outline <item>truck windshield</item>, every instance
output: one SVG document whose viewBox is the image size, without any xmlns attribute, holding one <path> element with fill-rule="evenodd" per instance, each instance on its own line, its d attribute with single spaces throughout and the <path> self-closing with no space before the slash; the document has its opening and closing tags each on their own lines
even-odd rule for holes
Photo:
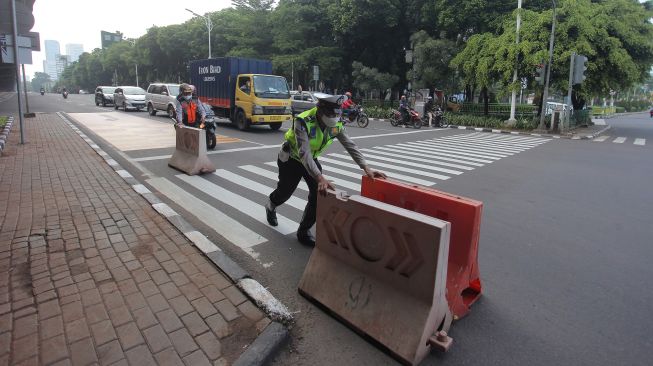
<svg viewBox="0 0 653 366">
<path fill-rule="evenodd" d="M 285 78 L 277 76 L 272 76 L 254 75 L 254 91 L 256 96 L 262 98 L 281 99 L 285 99 L 290 98 L 288 87 Z"/>
</svg>

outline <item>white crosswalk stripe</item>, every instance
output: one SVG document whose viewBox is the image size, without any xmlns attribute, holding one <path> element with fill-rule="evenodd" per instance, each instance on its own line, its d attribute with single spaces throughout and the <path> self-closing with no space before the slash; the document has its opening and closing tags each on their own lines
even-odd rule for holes
<svg viewBox="0 0 653 366">
<path fill-rule="evenodd" d="M 591 140 L 594 142 L 601 142 L 610 141 L 617 144 L 627 144 L 632 140 L 632 145 L 642 146 L 646 146 L 646 138 L 636 138 L 620 137 L 616 137 L 608 135 L 602 135 Z"/>
<path fill-rule="evenodd" d="M 189 176 L 177 173 L 172 181 L 161 178 L 149 179 L 148 183 L 202 222 L 258 260 L 257 246 L 265 245 L 277 233 L 287 235 L 295 232 L 307 202 L 308 186 L 301 180 L 298 189 L 288 201 L 277 209 L 278 227 L 268 226 L 265 214 L 265 206 L 268 196 L 276 187 L 278 179 L 277 161 L 266 161 L 261 163 L 241 165 L 230 169 L 218 169 L 214 174 L 203 176 Z M 361 149 L 369 165 L 386 173 L 390 178 L 423 186 L 434 186 L 439 182 L 451 179 L 538 146 L 551 139 L 481 133 L 457 135 L 370 147 Z M 319 159 L 325 176 L 339 188 L 354 194 L 359 194 L 363 172 L 347 153 L 335 152 L 322 155 Z"/>
<path fill-rule="evenodd" d="M 217 185 L 202 177 L 196 176 L 189 176 L 182 174 L 177 174 L 177 178 L 189 184 L 200 191 L 205 193 L 213 198 L 222 202 L 261 223 L 267 225 L 266 217 L 261 213 L 264 213 L 263 206 L 249 199 L 234 193 L 222 187 Z M 295 232 L 299 224 L 279 214 L 278 215 L 278 226 L 275 227 L 269 226 L 274 230 L 284 235 Z"/>
</svg>

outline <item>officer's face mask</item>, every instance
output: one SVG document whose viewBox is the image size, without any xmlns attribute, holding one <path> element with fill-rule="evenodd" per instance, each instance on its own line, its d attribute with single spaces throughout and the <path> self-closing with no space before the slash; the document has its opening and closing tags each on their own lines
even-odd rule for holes
<svg viewBox="0 0 653 366">
<path fill-rule="evenodd" d="M 329 107 L 322 107 L 320 111 L 320 119 L 322 123 L 328 127 L 335 127 L 338 121 L 341 114 L 341 109 L 337 108 Z"/>
<path fill-rule="evenodd" d="M 184 100 L 189 101 L 191 100 L 192 96 L 193 95 L 183 95 Z"/>
</svg>

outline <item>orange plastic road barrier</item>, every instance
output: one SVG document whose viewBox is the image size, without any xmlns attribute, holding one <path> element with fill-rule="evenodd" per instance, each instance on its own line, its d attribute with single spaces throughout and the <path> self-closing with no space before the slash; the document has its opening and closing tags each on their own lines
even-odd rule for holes
<svg viewBox="0 0 653 366">
<path fill-rule="evenodd" d="M 445 295 L 448 251 L 451 223 L 361 196 L 348 196 L 330 191 L 326 196 L 318 196 L 317 214 L 316 243 L 299 285 L 299 292 L 304 296 L 318 303 L 357 331 L 368 336 L 402 363 L 413 365 L 417 364 L 434 348 L 446 351 L 453 341 L 445 334 L 452 322 Z"/>
<path fill-rule="evenodd" d="M 450 194 L 430 188 L 405 184 L 390 180 L 373 179 L 363 176 L 361 191 L 363 196 L 450 222 L 452 226 L 449 254 L 447 281 L 447 299 L 455 320 L 461 318 L 470 311 L 470 307 L 480 296 L 482 290 L 478 266 L 478 250 L 482 209 L 482 202 Z"/>
</svg>

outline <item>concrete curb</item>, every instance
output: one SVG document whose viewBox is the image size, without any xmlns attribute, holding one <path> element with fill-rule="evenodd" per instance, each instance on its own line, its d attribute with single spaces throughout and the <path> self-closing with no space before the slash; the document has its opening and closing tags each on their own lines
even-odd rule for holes
<svg viewBox="0 0 653 366">
<path fill-rule="evenodd" d="M 251 278 L 247 272 L 230 258 L 217 246 L 192 226 L 169 206 L 160 200 L 145 186 L 137 181 L 128 171 L 124 169 L 61 112 L 57 112 L 58 116 L 92 148 L 102 157 L 109 166 L 129 184 L 132 188 L 149 202 L 156 211 L 164 217 L 183 234 L 221 271 L 227 275 L 236 286 L 240 289 L 269 317 L 273 320 L 233 365 L 261 365 L 268 360 L 279 347 L 289 336 L 286 326 L 292 324 L 293 318 L 287 307 L 279 301 L 257 281 Z"/>
<path fill-rule="evenodd" d="M 288 335 L 288 330 L 281 324 L 274 322 L 269 325 L 266 328 L 259 336 L 231 366 L 257 366 L 267 364 L 270 360 L 270 355 L 274 354 L 279 347 L 281 347 Z"/>
<path fill-rule="evenodd" d="M 3 129 L 0 133 L 0 156 L 2 156 L 2 153 L 6 145 L 7 140 L 12 127 L 13 126 L 14 118 L 13 116 L 9 116 L 7 121 Z"/>
</svg>

